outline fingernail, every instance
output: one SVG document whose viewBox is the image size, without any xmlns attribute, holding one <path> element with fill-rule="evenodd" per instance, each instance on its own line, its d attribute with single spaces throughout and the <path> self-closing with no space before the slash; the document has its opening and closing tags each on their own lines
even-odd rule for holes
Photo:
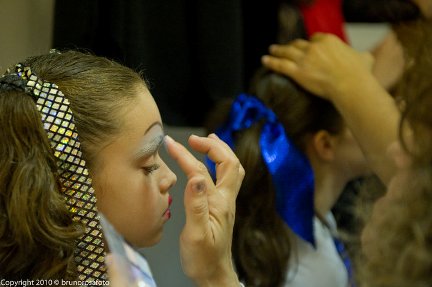
<svg viewBox="0 0 432 287">
<path fill-rule="evenodd" d="M 218 134 L 212 133 L 208 135 L 210 136 L 208 137 L 212 137 L 218 139 L 220 138 L 216 135 Z"/>
<path fill-rule="evenodd" d="M 165 150 L 168 151 L 168 149 L 167 145 L 172 144 L 175 142 L 174 139 L 172 139 L 169 135 L 165 135 L 163 143 Z"/>
<path fill-rule="evenodd" d="M 275 51 L 273 50 L 277 49 L 278 46 L 275 44 L 273 44 L 269 46 L 269 50 L 271 51 Z"/>
<path fill-rule="evenodd" d="M 168 135 L 165 135 L 165 142 L 171 142 L 169 143 L 175 142 L 173 138 Z"/>
<path fill-rule="evenodd" d="M 201 193 L 205 191 L 206 189 L 206 184 L 203 182 L 198 182 L 193 185 L 193 190 L 197 193 Z"/>
<path fill-rule="evenodd" d="M 268 63 L 270 58 L 269 57 L 268 55 L 265 55 L 261 57 L 261 60 L 263 64 L 267 64 Z"/>
</svg>

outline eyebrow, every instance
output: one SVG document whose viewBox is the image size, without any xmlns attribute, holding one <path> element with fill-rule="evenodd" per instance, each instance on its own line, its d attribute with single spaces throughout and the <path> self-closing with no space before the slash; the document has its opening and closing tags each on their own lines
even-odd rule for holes
<svg viewBox="0 0 432 287">
<path fill-rule="evenodd" d="M 163 143 L 164 142 L 164 138 L 163 129 L 162 130 L 162 134 L 159 135 L 154 138 L 149 142 L 142 146 L 139 150 L 135 155 L 135 158 L 138 159 L 145 157 L 147 157 L 154 154 L 158 151 L 160 147 Z M 157 125 L 162 126 L 160 122 L 155 122 L 148 128 L 144 134 L 145 136 L 151 129 L 151 128 Z"/>
</svg>

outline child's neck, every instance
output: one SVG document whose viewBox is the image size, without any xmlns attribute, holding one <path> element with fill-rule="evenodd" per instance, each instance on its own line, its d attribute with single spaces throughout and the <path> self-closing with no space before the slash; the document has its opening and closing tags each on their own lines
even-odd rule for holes
<svg viewBox="0 0 432 287">
<path fill-rule="evenodd" d="M 329 171 L 325 172 L 315 172 L 315 180 L 314 203 L 315 210 L 323 219 L 333 207 L 337 201 L 345 186 L 347 181 L 343 179 L 339 176 L 335 176 L 332 172 Z"/>
</svg>

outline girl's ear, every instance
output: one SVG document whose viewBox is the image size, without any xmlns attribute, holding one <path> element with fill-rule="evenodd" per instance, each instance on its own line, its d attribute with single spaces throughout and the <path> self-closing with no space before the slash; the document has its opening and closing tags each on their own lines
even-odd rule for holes
<svg viewBox="0 0 432 287">
<path fill-rule="evenodd" d="M 336 144 L 335 139 L 330 133 L 324 130 L 320 130 L 312 136 L 311 147 L 316 155 L 317 158 L 324 161 L 333 161 L 335 157 L 335 148 Z"/>
</svg>

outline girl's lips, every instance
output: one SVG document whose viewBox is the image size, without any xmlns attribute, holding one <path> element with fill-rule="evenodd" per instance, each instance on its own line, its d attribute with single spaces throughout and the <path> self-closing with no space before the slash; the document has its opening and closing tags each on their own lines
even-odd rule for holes
<svg viewBox="0 0 432 287">
<path fill-rule="evenodd" d="M 173 200 L 171 195 L 169 195 L 168 198 L 168 207 L 164 213 L 163 216 L 164 218 L 169 219 L 171 218 L 171 214 L 170 207 L 172 203 Z"/>
<path fill-rule="evenodd" d="M 164 214 L 164 216 L 166 219 L 170 219 L 171 217 L 171 213 L 170 209 L 167 209 Z"/>
</svg>

